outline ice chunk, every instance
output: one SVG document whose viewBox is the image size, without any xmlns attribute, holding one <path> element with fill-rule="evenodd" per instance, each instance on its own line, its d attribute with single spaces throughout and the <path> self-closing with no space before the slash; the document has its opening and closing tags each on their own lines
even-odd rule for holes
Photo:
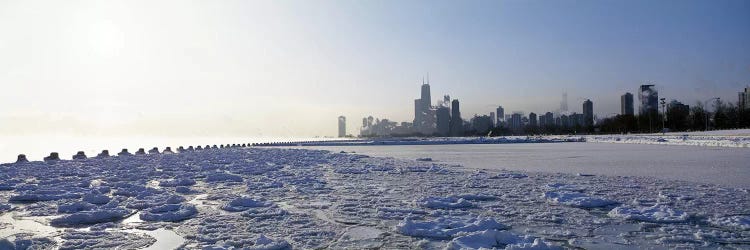
<svg viewBox="0 0 750 250">
<path fill-rule="evenodd" d="M 251 208 L 258 207 L 267 207 L 273 205 L 272 203 L 265 201 L 255 199 L 248 197 L 241 197 L 233 200 L 222 206 L 221 209 L 226 211 L 233 212 L 239 212 L 247 210 Z"/>
<path fill-rule="evenodd" d="M 620 206 L 613 209 L 608 213 L 608 216 L 616 218 L 622 218 L 628 220 L 632 220 L 648 222 L 663 223 L 672 223 L 683 222 L 689 219 L 689 214 L 685 212 L 668 207 L 668 206 L 657 204 L 650 207 L 639 207 L 635 208 L 624 206 Z"/>
<path fill-rule="evenodd" d="M 750 215 L 738 215 L 734 216 L 720 217 L 715 217 L 708 219 L 709 223 L 719 227 L 729 228 L 741 230 L 750 230 Z"/>
<path fill-rule="evenodd" d="M 211 173 L 213 174 L 209 174 L 206 178 L 206 182 L 242 182 L 243 180 L 242 176 L 230 174 L 228 173 Z"/>
<path fill-rule="evenodd" d="M 74 213 L 82 211 L 86 211 L 91 210 L 96 208 L 96 206 L 92 204 L 85 202 L 73 202 L 75 203 L 66 204 L 62 204 L 58 206 L 58 213 Z"/>
<path fill-rule="evenodd" d="M 143 235 L 121 232 L 111 232 L 99 230 L 88 231 L 74 230 L 66 230 L 62 237 L 64 240 L 60 248 L 61 250 L 74 249 L 141 249 L 153 244 L 157 240 L 147 235 Z"/>
<path fill-rule="evenodd" d="M 558 191 L 582 192 L 586 189 L 585 188 L 574 185 L 559 183 L 551 183 L 546 185 L 545 184 L 545 189 L 549 190 Z"/>
<path fill-rule="evenodd" d="M 140 212 L 140 219 L 147 221 L 164 221 L 173 222 L 180 221 L 191 218 L 197 214 L 197 210 L 194 205 L 188 204 L 167 204 L 159 206 Z"/>
<path fill-rule="evenodd" d="M 382 207 L 377 209 L 378 217 L 384 219 L 398 219 L 400 220 L 411 215 L 426 215 L 427 212 L 419 209 L 413 208 L 394 208 Z"/>
<path fill-rule="evenodd" d="M 72 193 L 68 193 L 64 191 L 58 190 L 34 190 L 34 191 L 22 193 L 23 194 L 15 195 L 10 197 L 9 201 L 14 202 L 31 202 L 46 201 L 66 199 L 74 199 L 82 197 L 78 194 Z"/>
<path fill-rule="evenodd" d="M 292 249 L 291 245 L 287 242 L 284 240 L 273 240 L 261 234 L 258 239 L 257 238 L 253 246 L 246 247 L 247 249 L 256 250 L 279 250 Z"/>
<path fill-rule="evenodd" d="M 164 180 L 159 182 L 159 186 L 166 187 L 186 186 L 191 186 L 196 184 L 196 181 L 186 178 L 179 178 L 181 179 L 176 179 Z"/>
<path fill-rule="evenodd" d="M 542 197 L 553 203 L 582 208 L 587 208 L 602 207 L 615 204 L 618 203 L 614 201 L 596 197 L 591 197 L 582 193 L 574 192 L 556 192 L 548 191 L 543 194 Z"/>
<path fill-rule="evenodd" d="M 521 173 L 517 173 L 507 172 L 505 173 L 500 173 L 494 176 L 490 177 L 490 179 L 518 179 L 527 178 L 528 176 L 528 175 Z"/>
<path fill-rule="evenodd" d="M 435 209 L 452 209 L 469 208 L 474 207 L 474 204 L 462 198 L 452 197 L 427 197 L 417 201 L 418 205 L 423 207 Z"/>
<path fill-rule="evenodd" d="M 78 212 L 68 215 L 53 219 L 50 222 L 51 225 L 56 226 L 71 226 L 89 224 L 93 224 L 105 222 L 111 222 L 116 221 L 122 219 L 131 214 L 132 214 L 131 210 L 124 209 L 120 208 L 116 208 L 112 209 L 106 209 L 90 211 L 84 211 Z"/>
<path fill-rule="evenodd" d="M 492 229 L 494 230 L 486 230 L 467 234 L 456 238 L 450 241 L 446 247 L 446 250 L 473 249 L 540 249 L 561 249 L 560 247 L 554 246 L 541 240 L 528 235 L 520 236 L 514 234 L 508 231 L 500 231 Z"/>
<path fill-rule="evenodd" d="M 98 193 L 90 193 L 83 196 L 83 201 L 93 204 L 104 204 L 108 203 L 111 199 L 109 196 Z"/>
<path fill-rule="evenodd" d="M 253 207 L 255 208 L 250 208 L 245 211 L 241 214 L 242 216 L 250 218 L 265 219 L 273 217 L 277 217 L 285 215 L 287 212 L 284 210 L 280 208 L 276 207 Z"/>
<path fill-rule="evenodd" d="M 471 219 L 467 221 L 455 218 L 447 217 L 441 217 L 433 221 L 417 222 L 408 217 L 398 223 L 395 228 L 399 233 L 410 236 L 440 239 L 449 239 L 460 233 L 474 232 L 493 229 L 501 230 L 509 228 L 491 218 L 487 219 L 481 218 Z"/>
</svg>

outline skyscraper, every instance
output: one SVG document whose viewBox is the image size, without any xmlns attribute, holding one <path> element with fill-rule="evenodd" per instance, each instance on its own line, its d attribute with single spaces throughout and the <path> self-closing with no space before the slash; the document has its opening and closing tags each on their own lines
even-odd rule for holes
<svg viewBox="0 0 750 250">
<path fill-rule="evenodd" d="M 513 113 L 509 122 L 510 127 L 511 131 L 516 132 L 521 132 L 522 130 L 522 114 L 518 113 Z"/>
<path fill-rule="evenodd" d="M 621 96 L 621 115 L 634 115 L 634 109 L 633 96 L 631 93 L 627 92 L 625 94 Z"/>
<path fill-rule="evenodd" d="M 567 112 L 568 111 L 568 107 L 567 92 L 563 92 L 562 97 L 562 99 L 560 108 L 560 112 L 563 113 Z"/>
<path fill-rule="evenodd" d="M 346 135 L 346 120 L 345 116 L 339 116 L 338 119 L 338 137 L 345 137 Z"/>
<path fill-rule="evenodd" d="M 430 87 L 429 83 L 423 83 L 421 86 L 421 100 L 423 101 L 422 105 L 425 110 L 429 108 L 431 100 Z"/>
<path fill-rule="evenodd" d="M 649 114 L 656 114 L 658 111 L 658 91 L 653 87 L 656 85 L 641 85 L 640 90 L 639 99 L 641 103 L 640 110 L 640 115 Z"/>
<path fill-rule="evenodd" d="M 427 135 L 432 134 L 435 130 L 436 122 L 435 115 L 435 110 L 431 107 L 430 92 L 430 88 L 429 83 L 422 83 L 421 88 L 420 99 L 415 99 L 414 103 L 415 111 L 415 115 L 414 119 L 413 124 L 415 131 Z"/>
<path fill-rule="evenodd" d="M 594 126 L 593 125 L 593 102 L 588 99 L 583 102 L 583 120 L 584 118 L 583 126 L 588 127 Z"/>
<path fill-rule="evenodd" d="M 450 134 L 450 118 L 451 120 L 450 112 L 450 108 L 445 106 L 441 106 L 436 109 L 437 133 L 441 136 L 449 136 Z"/>
<path fill-rule="evenodd" d="M 491 126 L 494 127 L 496 126 L 496 119 L 495 112 L 490 112 L 490 114 Z"/>
<path fill-rule="evenodd" d="M 750 109 L 750 87 L 746 87 L 744 90 L 744 92 L 739 92 L 738 95 L 738 107 L 742 110 L 746 109 Z"/>
<path fill-rule="evenodd" d="M 496 124 L 501 125 L 499 124 L 505 120 L 504 108 L 502 106 L 498 106 L 498 108 L 496 110 L 496 115 L 497 117 Z"/>
<path fill-rule="evenodd" d="M 529 126 L 532 127 L 536 127 L 537 125 L 537 115 L 535 113 L 531 112 L 529 115 Z"/>
<path fill-rule="evenodd" d="M 451 112 L 450 125 L 450 135 L 453 136 L 462 136 L 463 134 L 463 121 L 460 114 L 459 103 L 460 102 L 456 99 L 455 98 L 452 102 Z"/>
</svg>

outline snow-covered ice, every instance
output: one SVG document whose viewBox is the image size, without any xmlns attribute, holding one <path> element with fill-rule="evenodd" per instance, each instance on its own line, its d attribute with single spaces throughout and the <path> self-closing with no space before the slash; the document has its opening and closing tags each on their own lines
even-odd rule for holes
<svg viewBox="0 0 750 250">
<path fill-rule="evenodd" d="M 0 248 L 108 248 L 131 249 L 144 248 L 233 249 L 355 249 L 370 248 L 393 249 L 470 249 L 487 248 L 510 249 L 602 248 L 688 248 L 749 247 L 750 196 L 747 189 L 653 178 L 475 169 L 440 162 L 365 156 L 349 153 L 334 153 L 318 150 L 224 147 L 189 151 L 189 147 L 180 153 L 111 157 L 3 164 L 0 168 Z"/>
</svg>

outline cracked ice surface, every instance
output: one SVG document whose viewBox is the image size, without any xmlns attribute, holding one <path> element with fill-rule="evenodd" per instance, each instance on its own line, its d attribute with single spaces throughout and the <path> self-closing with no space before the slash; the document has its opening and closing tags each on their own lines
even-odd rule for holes
<svg viewBox="0 0 750 250">
<path fill-rule="evenodd" d="M 504 249 L 597 248 L 750 247 L 750 196 L 747 189 L 732 189 L 711 185 L 647 178 L 472 170 L 425 161 L 412 161 L 301 149 L 225 148 L 170 154 L 125 156 L 49 163 L 0 164 L 0 248 L 142 248 L 150 246 L 159 248 L 252 249 L 305 249 L 314 248 L 455 249 L 496 248 Z M 172 236 L 167 239 L 157 236 L 165 230 Z"/>
</svg>

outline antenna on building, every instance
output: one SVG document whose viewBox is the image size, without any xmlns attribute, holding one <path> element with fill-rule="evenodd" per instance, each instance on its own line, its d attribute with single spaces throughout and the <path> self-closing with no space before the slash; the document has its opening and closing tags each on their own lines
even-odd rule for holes
<svg viewBox="0 0 750 250">
<path fill-rule="evenodd" d="M 427 84 L 430 84 L 429 72 L 427 72 Z"/>
</svg>

